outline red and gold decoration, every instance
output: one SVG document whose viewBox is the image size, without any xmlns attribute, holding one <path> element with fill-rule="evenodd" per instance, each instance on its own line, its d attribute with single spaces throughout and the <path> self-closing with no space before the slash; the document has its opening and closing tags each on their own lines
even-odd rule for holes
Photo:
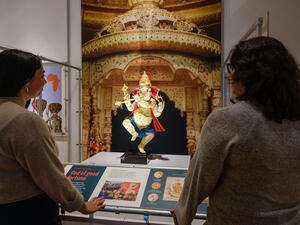
<svg viewBox="0 0 300 225">
<path fill-rule="evenodd" d="M 61 111 L 62 107 L 63 106 L 59 103 L 58 103 L 55 102 L 48 105 L 48 110 L 46 114 L 48 119 L 47 120 L 48 126 L 51 127 L 49 128 L 55 132 L 53 133 L 62 133 L 62 119 L 59 115 L 58 113 Z M 51 113 L 50 117 L 48 111 L 52 112 Z"/>
<path fill-rule="evenodd" d="M 42 115 L 47 105 L 47 101 L 43 99 L 34 99 L 32 103 L 32 106 L 36 112 L 37 113 L 39 113 L 40 110 L 39 109 L 40 101 L 41 103 L 41 113 Z"/>
</svg>

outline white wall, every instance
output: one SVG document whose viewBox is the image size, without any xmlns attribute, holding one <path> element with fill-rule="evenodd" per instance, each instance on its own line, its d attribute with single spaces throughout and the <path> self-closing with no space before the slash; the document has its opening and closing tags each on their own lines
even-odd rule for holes
<svg viewBox="0 0 300 225">
<path fill-rule="evenodd" d="M 0 0 L 0 46 L 11 48 L 18 48 L 27 51 L 61 62 L 67 62 L 68 58 L 67 13 L 67 0 Z M 70 161 L 75 162 L 80 161 L 78 143 L 78 112 L 78 92 L 79 82 L 75 79 L 79 76 L 77 70 L 72 70 L 71 77 L 71 90 L 70 94 L 71 104 L 71 118 L 70 141 L 71 151 L 68 153 L 68 143 L 66 139 L 57 141 L 58 146 L 60 150 L 60 159 L 64 162 Z M 70 50 L 70 62 L 72 66 L 81 67 L 81 5 L 81 0 L 70 0 L 71 17 L 70 26 L 70 39 L 71 43 Z"/>
<path fill-rule="evenodd" d="M 224 53 L 224 58 L 226 58 L 230 50 L 248 30 L 254 22 L 256 22 L 258 17 L 263 17 L 268 10 L 269 12 L 269 31 L 270 36 L 277 38 L 287 47 L 300 64 L 300 47 L 299 43 L 300 37 L 300 31 L 299 27 L 300 21 L 300 15 L 299 11 L 300 7 L 300 0 L 227 0 L 223 0 L 224 36 L 223 35 Z"/>
<path fill-rule="evenodd" d="M 67 24 L 66 10 L 67 4 L 67 0 L 0 0 L 0 46 L 19 48 L 25 50 L 54 59 L 58 61 L 67 61 L 67 32 L 66 28 Z"/>
<path fill-rule="evenodd" d="M 56 144 L 59 150 L 59 154 L 58 158 L 59 158 L 61 162 L 65 163 L 69 162 L 68 155 L 68 141 L 66 137 L 65 139 L 61 140 L 57 140 L 56 138 Z"/>
</svg>

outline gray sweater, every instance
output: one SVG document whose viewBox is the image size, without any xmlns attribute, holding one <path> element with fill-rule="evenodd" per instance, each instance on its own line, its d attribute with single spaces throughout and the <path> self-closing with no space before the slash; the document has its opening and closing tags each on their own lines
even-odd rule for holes
<svg viewBox="0 0 300 225">
<path fill-rule="evenodd" d="M 69 211 L 74 211 L 79 209 L 83 202 L 83 197 L 64 174 L 64 168 L 58 158 L 58 150 L 54 140 L 50 133 L 46 123 L 37 115 L 29 111 L 24 108 L 24 102 L 17 98 L 0 98 L 0 204 L 10 203 L 24 200 L 45 193 L 55 201 L 60 203 Z"/>
<path fill-rule="evenodd" d="M 186 225 L 190 224 L 200 203 L 209 195 L 209 202 L 206 225 L 300 225 L 300 121 L 293 122 L 285 120 L 280 124 L 266 119 L 259 108 L 246 102 L 240 102 L 234 105 L 217 110 L 210 114 L 202 130 L 196 152 L 190 164 L 189 170 L 185 180 L 183 191 L 175 209 L 175 212 L 179 225 Z"/>
</svg>

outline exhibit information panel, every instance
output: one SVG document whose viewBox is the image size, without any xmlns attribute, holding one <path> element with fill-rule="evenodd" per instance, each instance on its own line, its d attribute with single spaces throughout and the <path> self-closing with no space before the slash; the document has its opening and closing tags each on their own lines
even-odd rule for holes
<svg viewBox="0 0 300 225">
<path fill-rule="evenodd" d="M 107 167 L 102 177 L 95 188 L 91 197 L 100 197 L 102 196 L 106 199 L 105 204 L 111 206 L 135 207 L 138 208 L 141 206 L 141 203 L 145 189 L 150 169 L 140 168 L 135 168 L 113 167 Z"/>
<path fill-rule="evenodd" d="M 110 167 L 102 166 L 80 165 L 65 165 L 65 174 L 82 194 L 86 202 L 93 197 L 104 197 L 106 206 L 125 207 L 144 209 L 159 210 L 168 211 L 174 208 L 178 200 L 182 190 L 187 170 L 185 169 L 168 169 L 152 168 Z M 197 213 L 206 214 L 207 202 L 203 202 L 198 208 Z"/>
<path fill-rule="evenodd" d="M 81 193 L 84 197 L 84 200 L 87 201 L 89 200 L 92 193 L 98 183 L 104 172 L 106 168 L 106 167 L 102 166 L 98 166 L 78 165 L 66 165 L 65 168 L 65 175 L 71 180 L 74 185 Z"/>
<path fill-rule="evenodd" d="M 146 191 L 145 190 L 143 201 L 141 207 L 144 208 L 151 208 L 167 210 L 173 209 L 175 204 L 178 200 L 184 183 L 184 178 L 186 174 L 186 170 L 164 169 L 151 169 L 150 176 L 149 174 L 148 181 Z"/>
</svg>

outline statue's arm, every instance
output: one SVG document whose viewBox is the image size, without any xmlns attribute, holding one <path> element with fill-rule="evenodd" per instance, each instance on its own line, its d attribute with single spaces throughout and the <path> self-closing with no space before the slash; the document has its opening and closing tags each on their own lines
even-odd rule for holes
<svg viewBox="0 0 300 225">
<path fill-rule="evenodd" d="M 152 104 L 153 113 L 155 117 L 159 117 L 162 113 L 164 109 L 165 105 L 165 103 L 161 97 L 158 98 L 158 103 L 157 105 L 154 99 L 153 98 L 154 103 L 153 101 Z"/>
<path fill-rule="evenodd" d="M 131 95 L 127 94 L 125 95 L 124 95 L 123 99 L 126 106 L 129 111 L 133 111 L 134 107 L 134 103 L 131 103 L 130 96 Z"/>
</svg>

